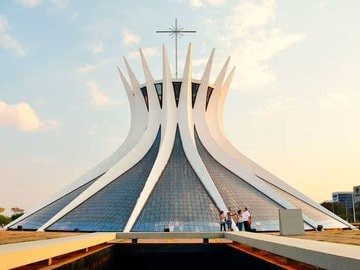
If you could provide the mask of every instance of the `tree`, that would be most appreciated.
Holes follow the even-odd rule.
[[[23,214],[24,213],[24,209],[18,207],[14,207],[10,209],[15,213],[13,214]]]
[[[24,209],[18,207],[14,207],[10,209],[12,210],[14,214],[11,217],[11,219],[12,221],[16,219],[22,215],[24,214]]]
[[[356,202],[355,205],[355,209],[356,221],[359,222],[360,220],[360,201],[358,202]]]
[[[330,211],[337,215],[343,219],[349,221],[351,208],[347,209],[344,203],[336,202],[332,202],[326,201],[320,204],[326,208]]]
[[[6,225],[11,222],[11,219],[10,218],[6,216],[1,214],[2,213],[6,210],[4,209],[6,208],[0,207],[0,227],[3,227],[1,226]]]
[[[0,215],[0,227],[3,227],[1,226],[6,225],[12,221],[11,218],[8,217],[3,215]]]

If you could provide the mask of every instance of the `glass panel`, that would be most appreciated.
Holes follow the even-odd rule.
[[[264,181],[273,188],[290,203],[297,208],[302,210],[302,213],[306,215],[309,218],[320,224],[325,228],[339,227],[339,226],[343,228],[344,224],[340,222],[310,205],[301,200],[287,192],[274,185],[259,177],[261,179]]]
[[[98,231],[122,231],[125,226],[139,196],[144,186],[148,176],[152,168],[158,152],[160,140],[160,129],[153,145],[149,151],[140,162],[99,191],[48,228],[47,230],[61,230]]]
[[[133,231],[163,231],[168,228],[172,231],[220,231],[218,219],[219,211],[205,189],[186,158],[181,141],[179,131],[177,130],[175,141],[169,161],[154,189],[150,197],[146,203],[139,217],[132,230]]]
[[[192,108],[194,108],[195,101],[197,96],[197,94],[200,84],[196,83],[192,83]]]
[[[157,83],[153,85],[155,85],[155,87],[158,97],[161,109],[162,107],[162,100],[163,84],[161,83]]]
[[[148,100],[147,89],[145,85],[144,87],[140,88],[141,91],[143,95],[146,105],[148,112],[149,110],[149,105]]]
[[[252,215],[253,222],[252,227],[260,231],[266,231],[279,230],[278,211],[279,208],[283,209],[284,208],[269,198],[264,194],[221,165],[210,155],[202,144],[196,132],[196,144],[200,155],[209,173],[221,195],[226,205],[231,207],[233,211],[242,210],[247,206]]]
[[[73,200],[102,175],[100,175],[87,183],[72,191],[42,208],[36,212],[17,223],[16,223],[9,228],[14,229],[18,226],[22,226],[26,230],[36,230],[39,228],[49,220],[57,213],[63,208],[67,205]]]
[[[205,110],[207,110],[208,104],[210,100],[210,98],[213,92],[214,88],[210,87],[208,87],[206,101],[206,106]]]
[[[178,106],[180,94],[181,86],[182,83],[180,82],[172,82],[174,91],[175,99],[176,102],[176,106]]]

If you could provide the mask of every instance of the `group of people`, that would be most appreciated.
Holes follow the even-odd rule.
[[[243,211],[239,209],[235,214],[232,210],[229,206],[226,215],[224,211],[220,211],[219,217],[220,225],[220,231],[233,231],[233,219],[239,231],[243,231],[243,226],[245,231],[252,231],[251,228],[251,215],[247,207],[245,207]]]

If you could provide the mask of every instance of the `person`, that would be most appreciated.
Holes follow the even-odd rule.
[[[252,231],[251,228],[251,215],[247,207],[244,208],[244,213],[242,214],[243,218],[244,226],[245,231],[249,231],[248,232]]]
[[[220,225],[220,231],[226,231],[225,222],[226,218],[224,212],[225,211],[220,211],[219,217]]]
[[[233,231],[232,224],[232,217],[234,214],[232,212],[231,207],[228,207],[227,215],[226,216],[226,220],[227,230],[229,231]]]
[[[236,224],[240,232],[241,230],[242,232],[243,224],[243,219],[242,210],[239,209],[237,212],[237,222]]]

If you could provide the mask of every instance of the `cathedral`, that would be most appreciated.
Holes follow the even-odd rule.
[[[230,207],[235,210],[248,207],[251,212],[253,222],[252,227],[258,231],[279,231],[279,209],[301,209],[305,230],[315,230],[320,224],[324,229],[337,228],[350,228],[351,225],[295,189],[245,156],[227,139],[223,126],[223,115],[225,99],[231,84],[234,68],[228,72],[229,58],[225,63],[213,83],[209,81],[214,55],[214,49],[210,55],[201,77],[196,79],[192,77],[192,48],[190,43],[188,47],[182,78],[173,77],[165,45],[162,49],[162,79],[155,79],[141,49],[139,54],[146,82],[139,82],[129,64],[125,60],[127,76],[119,68],[119,74],[128,98],[131,112],[131,126],[126,139],[110,156],[63,190],[55,197],[9,224],[6,229],[16,229],[44,231],[75,231],[158,232],[166,229],[176,232],[220,231],[219,212],[226,211]]]

